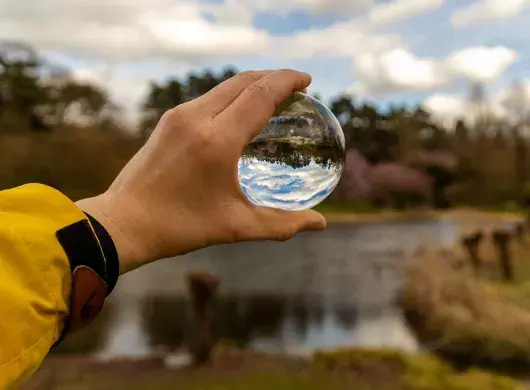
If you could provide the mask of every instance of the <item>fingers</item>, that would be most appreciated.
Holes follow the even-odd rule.
[[[225,110],[229,105],[233,103],[238,96],[250,85],[268,75],[275,72],[275,70],[262,70],[258,71],[244,71],[229,79],[220,84],[207,93],[196,99],[195,102],[205,108],[210,114],[213,117]]]
[[[296,234],[305,231],[317,231],[325,229],[327,225],[325,218],[319,213],[313,210],[293,211],[284,211],[260,206],[257,210],[259,227],[256,232],[258,237],[254,237],[253,239],[285,241],[289,239]]]
[[[292,70],[281,70],[267,75],[247,86],[229,107],[215,118],[222,124],[237,124],[238,128],[242,131],[235,134],[245,145],[259,133],[272,116],[277,106],[283,102],[292,92],[302,91],[311,83],[311,76],[305,73]]]

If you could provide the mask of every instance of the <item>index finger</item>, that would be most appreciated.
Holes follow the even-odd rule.
[[[306,73],[293,70],[281,70],[270,74],[249,85],[238,97],[238,98],[221,113],[215,118],[221,123],[223,127],[232,129],[237,126],[239,130],[235,135],[247,144],[251,140],[260,132],[273,115],[276,108],[287,98],[294,92],[303,91],[311,82],[311,76]]]
[[[212,113],[213,118],[214,117],[226,109],[249,85],[274,72],[273,70],[262,70],[260,71],[244,71],[239,73],[235,76],[221,83],[207,93],[195,99],[195,104],[202,104],[202,107]]]

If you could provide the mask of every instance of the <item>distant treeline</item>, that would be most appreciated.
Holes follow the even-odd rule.
[[[136,132],[126,128],[118,121],[120,102],[111,102],[106,91],[100,86],[76,79],[66,70],[44,60],[29,46],[12,42],[0,42],[0,188],[7,188],[22,183],[34,181],[50,184],[74,197],[88,196],[104,190],[119,170],[142,144],[160,117],[166,110],[198,97],[238,72],[230,67],[219,73],[207,71],[190,74],[184,79],[173,78],[160,83],[152,82],[141,109],[141,119]],[[348,149],[355,149],[372,165],[394,163],[404,164],[427,173],[439,183],[444,182],[443,189],[452,203],[491,206],[499,206],[511,201],[520,202],[527,193],[530,180],[530,161],[529,142],[530,108],[523,107],[508,121],[495,118],[484,110],[484,101],[477,105],[477,118],[472,125],[461,120],[448,127],[441,124],[422,108],[393,107],[385,110],[369,103],[356,101],[352,96],[340,96],[328,104],[339,120],[345,133]],[[454,167],[426,157],[419,162],[413,158],[418,152],[451,155],[457,163]],[[407,191],[397,188],[397,192]],[[396,195],[389,191],[388,196]]]

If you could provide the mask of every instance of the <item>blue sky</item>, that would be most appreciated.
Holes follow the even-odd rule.
[[[505,116],[510,114],[509,99],[522,100],[525,96],[513,96],[510,86],[517,80],[530,95],[530,37],[526,31],[530,15],[530,0],[129,0],[95,0],[88,2],[65,0],[17,0],[0,0],[0,39],[24,40],[38,48],[50,59],[70,67],[75,77],[89,79],[107,87],[115,101],[133,113],[145,95],[149,79],[161,80],[173,76],[182,77],[189,72],[208,68],[218,70],[229,64],[241,69],[285,68],[291,67],[312,73],[314,81],[310,92],[318,92],[328,99],[341,93],[351,93],[359,100],[370,100],[382,104],[422,104],[441,117],[452,117],[468,113],[466,98],[469,83],[482,82],[488,92],[492,113]]]
[[[313,207],[330,195],[340,179],[342,167],[334,166],[328,169],[313,162],[305,167],[294,168],[287,165],[275,164],[259,160],[247,161],[240,160],[239,167],[239,178],[242,190],[247,197],[255,204],[289,210],[299,210]]]

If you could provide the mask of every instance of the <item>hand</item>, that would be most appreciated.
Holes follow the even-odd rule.
[[[158,259],[179,255],[211,245],[253,240],[287,240],[299,231],[324,229],[327,223],[321,214],[311,210],[289,212],[252,205],[244,196],[238,183],[238,162],[243,150],[272,117],[276,107],[294,91],[303,91],[311,82],[309,75],[291,70],[269,71],[244,72],[226,81],[198,99],[181,105],[165,113],[147,142],[125,167],[108,190],[100,196],[79,201],[78,206],[99,220],[112,236],[118,251],[122,273],[141,265]]]

